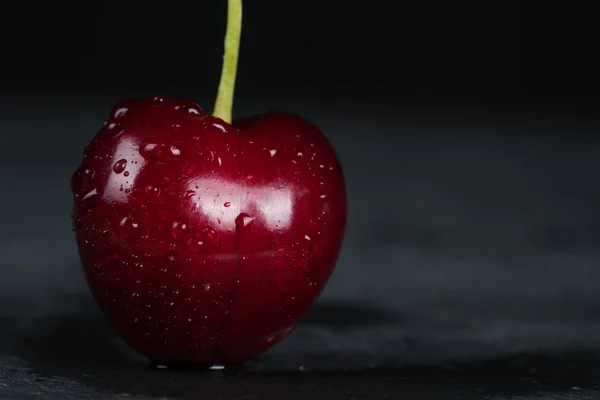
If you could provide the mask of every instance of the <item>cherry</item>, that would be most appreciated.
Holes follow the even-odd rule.
[[[161,97],[125,100],[114,107],[103,126],[85,150],[82,162],[70,181],[74,197],[73,226],[84,271],[93,296],[114,328],[132,348],[159,364],[235,364],[258,355],[285,337],[314,303],[331,275],[343,241],[347,209],[345,185],[339,161],[329,142],[316,127],[299,116],[275,112],[231,123],[231,109],[241,21],[241,0],[230,0],[228,29],[223,73],[214,115],[207,114],[193,101]]]

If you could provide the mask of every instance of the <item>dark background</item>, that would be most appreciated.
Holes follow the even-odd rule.
[[[590,111],[597,102],[595,94],[598,88],[594,15],[587,9],[550,6],[526,8],[518,1],[486,3],[471,1],[454,3],[422,2],[358,2],[309,0],[297,2],[247,0],[238,85],[240,96],[246,98],[267,97],[342,98],[358,102],[371,101],[415,106],[421,104],[522,107]],[[109,90],[179,92],[213,97],[219,74],[227,2],[219,0],[169,2],[105,1],[90,2],[58,1],[31,6],[26,3],[10,3],[1,26],[4,43],[2,85],[6,90],[104,91]]]
[[[374,3],[310,0],[299,2],[248,0],[246,4],[244,33],[239,76],[239,94],[246,98],[270,96],[335,98],[414,105],[419,103],[519,105],[540,97],[552,102],[561,102],[564,92],[583,85],[584,79],[577,71],[584,62],[571,58],[571,66],[558,60],[553,53],[572,46],[556,41],[556,28],[536,42],[526,45],[522,36],[525,27],[519,2],[485,3],[378,2]],[[174,2],[101,1],[80,3],[60,1],[40,4],[33,9],[23,2],[18,12],[5,17],[6,42],[4,66],[10,68],[2,82],[7,87],[87,90],[126,89],[170,91],[175,88],[212,97],[218,81],[227,2],[218,0]],[[528,67],[536,70],[536,76],[525,79]]]
[[[598,399],[600,328],[600,217],[598,113],[593,13],[585,9],[544,7],[525,11],[519,2],[435,3],[247,0],[235,113],[240,116],[277,109],[299,113],[318,125],[336,148],[346,175],[350,205],[347,235],[338,266],[320,301],[290,337],[247,367],[248,371],[236,376],[147,369],[145,360],[129,351],[111,331],[97,309],[84,282],[70,226],[69,177],[80,161],[82,150],[101,125],[111,106],[122,98],[160,94],[195,98],[205,110],[211,110],[219,77],[226,8],[223,0],[186,2],[92,2],[12,3],[5,5],[0,26],[1,55],[0,88],[0,398],[191,398],[200,394],[205,398],[346,399]]]

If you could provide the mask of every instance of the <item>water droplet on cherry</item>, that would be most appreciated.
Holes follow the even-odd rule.
[[[116,227],[115,231],[116,235],[120,238],[125,238],[134,235],[139,227],[137,223],[131,218],[131,217],[127,216],[120,219]]]
[[[224,207],[230,207],[231,206],[231,202],[225,202],[224,205]]]
[[[178,221],[172,222],[171,231],[172,238],[179,239],[185,236],[187,232],[187,225]]]
[[[160,162],[166,162],[171,161],[181,155],[181,151],[179,147],[173,144],[169,144],[164,142],[160,140],[156,140],[145,143],[140,147],[140,153],[144,158]]]
[[[161,193],[161,188],[150,185],[147,185],[145,191],[146,195],[148,196],[148,200],[153,201],[157,200],[160,197]]]
[[[118,174],[122,173],[126,168],[127,164],[127,160],[125,159],[121,159],[115,163],[113,167],[113,171]]]
[[[226,129],[220,124],[213,123],[212,126],[213,126],[223,132],[226,132]]]
[[[196,238],[193,238],[189,240],[187,244],[188,249],[193,252],[197,252],[201,249],[204,244],[204,242],[203,241]]]
[[[113,114],[113,118],[117,119],[123,116],[127,113],[128,109],[127,107],[119,107]]]
[[[80,217],[73,218],[74,217],[72,214],[73,221],[72,231],[76,231],[80,229],[82,224],[82,218]]]
[[[96,187],[88,192],[83,196],[82,200],[87,200],[98,194]]]
[[[217,233],[215,229],[211,227],[209,227],[205,229],[204,232],[206,234],[207,238],[211,240],[215,240]]]
[[[238,231],[244,228],[250,224],[255,219],[249,215],[245,213],[241,213],[236,217],[235,222],[237,232]]]
[[[202,110],[199,105],[193,103],[191,104],[179,104],[175,106],[174,105],[174,109],[180,112],[191,114],[198,115],[202,114]]]
[[[118,123],[114,122],[109,122],[105,127],[106,131],[107,131],[113,136],[117,136],[121,134],[124,130]]]

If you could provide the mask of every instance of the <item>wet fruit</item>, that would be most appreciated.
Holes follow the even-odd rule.
[[[264,351],[281,339],[293,328],[317,298],[332,272],[342,244],[346,220],[346,194],[341,168],[333,149],[316,127],[298,116],[275,112],[230,124],[227,109],[216,116],[205,113],[192,101],[157,96],[149,99],[126,100],[115,106],[103,127],[86,149],[82,163],[72,177],[72,191],[74,196],[73,227],[86,277],[94,297],[113,326],[130,346],[156,362],[164,364],[218,364],[239,363]],[[230,0],[230,16],[241,6]]]

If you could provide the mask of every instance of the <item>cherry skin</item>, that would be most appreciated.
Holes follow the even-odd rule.
[[[70,180],[74,197],[73,226],[86,278],[95,299],[113,327],[131,347],[157,363],[172,365],[185,364],[237,364],[262,353],[289,333],[316,300],[334,269],[342,245],[347,215],[346,189],[339,161],[329,142],[312,124],[297,116],[277,112],[229,124],[204,112],[192,101],[155,97],[123,101],[114,108],[104,126],[85,150],[83,161]]]

